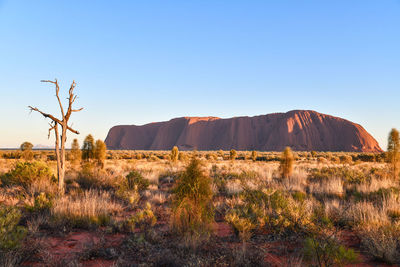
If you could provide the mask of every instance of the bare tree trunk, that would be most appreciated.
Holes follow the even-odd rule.
[[[36,111],[42,114],[46,118],[50,118],[55,125],[49,124],[52,126],[49,130],[49,136],[50,138],[50,133],[53,129],[55,132],[55,149],[57,164],[57,172],[59,192],[63,194],[65,190],[64,186],[65,166],[65,150],[66,134],[68,130],[76,134],[80,133],[68,126],[68,121],[72,112],[77,112],[82,110],[84,108],[76,109],[77,110],[72,109],[72,105],[76,99],[77,95],[74,95],[73,91],[76,85],[75,81],[73,81],[70,87],[69,92],[69,98],[68,96],[69,103],[67,113],[65,113],[59,96],[59,89],[58,80],[50,81],[46,80],[41,82],[49,82],[55,84],[56,90],[56,96],[58,101],[62,116],[62,120],[58,119],[54,116],[50,114],[45,113],[36,108],[29,106],[31,111]],[[61,127],[61,135],[59,135],[58,126],[59,124]]]
[[[54,127],[55,135],[55,149],[57,164],[57,171],[58,185],[59,189],[62,194],[64,193],[64,188],[63,177],[60,177],[61,172],[62,168],[60,153],[59,144],[59,137],[58,126],[56,123]]]
[[[59,173],[59,184],[60,184],[64,185],[65,167],[66,163],[65,162],[65,147],[67,126],[65,122],[65,127],[63,127],[63,129],[61,137],[61,169]],[[64,190],[64,186],[61,187],[63,187],[62,190]]]

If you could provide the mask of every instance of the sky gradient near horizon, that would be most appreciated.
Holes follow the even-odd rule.
[[[41,115],[29,112],[27,106],[32,105],[50,113],[59,114],[54,88],[39,80],[58,78],[65,93],[74,78],[77,84],[76,92],[79,96],[75,107],[84,107],[84,111],[71,115],[72,126],[80,131],[79,142],[90,132],[97,139],[104,139],[112,126],[122,124],[143,124],[185,116],[215,116],[225,118],[237,116],[251,116],[300,109],[306,109],[341,117],[360,124],[377,139],[382,148],[386,149],[388,132],[394,127],[400,128],[400,0],[358,0],[320,1],[316,0],[248,1],[76,1],[24,0],[10,1],[0,0],[0,148],[17,147],[26,140],[34,144],[53,145],[54,138],[47,139],[48,124]],[[75,137],[70,133],[68,144]]]

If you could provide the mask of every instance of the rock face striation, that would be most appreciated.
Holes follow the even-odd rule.
[[[237,117],[226,119],[214,117],[188,117],[176,118],[169,121],[152,123],[141,126],[129,125],[123,125],[112,127],[109,132],[105,141],[108,149],[157,150],[169,150],[176,145],[180,150],[190,150],[194,149],[201,150],[228,150],[232,149],[241,150],[276,151],[282,151],[287,145],[297,151],[334,151],[369,152],[381,152],[382,150],[376,140],[360,125],[341,118],[306,110],[295,110],[285,113],[276,113],[251,117]]]

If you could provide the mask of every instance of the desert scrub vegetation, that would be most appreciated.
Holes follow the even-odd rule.
[[[22,214],[18,208],[6,206],[0,204],[0,266],[19,266],[22,260],[21,249],[22,244],[28,233],[27,228],[20,225],[20,222]]]
[[[20,161],[15,164],[14,168],[5,174],[1,176],[1,180],[2,184],[7,185],[20,185],[27,188],[31,184],[35,182],[43,180],[50,182],[55,182],[54,175],[50,169],[45,163],[36,161],[32,162],[24,162]]]
[[[305,239],[304,246],[304,252],[305,258],[311,262],[313,266],[325,267],[328,266],[343,266],[347,264],[357,262],[358,254],[352,249],[347,248],[344,246],[339,244],[335,237],[331,236],[323,237],[325,236],[318,236],[316,237],[309,237]]]
[[[288,266],[340,266],[354,261],[379,263],[398,264],[400,207],[400,192],[399,181],[392,176],[388,162],[380,162],[381,156],[355,153],[296,152],[290,175],[282,177],[281,166],[282,152],[258,152],[254,161],[251,151],[238,151],[236,159],[230,160],[230,151],[198,151],[193,164],[193,152],[179,151],[178,160],[172,161],[171,151],[107,151],[104,166],[100,166],[95,158],[75,162],[72,150],[69,154],[67,165],[65,195],[59,194],[53,174],[57,170],[53,151],[33,151],[35,159],[42,155],[42,161],[0,158],[0,204],[7,207],[14,206],[21,219],[14,225],[25,228],[25,236],[17,242],[22,250],[33,240],[68,240],[71,233],[108,238],[122,238],[121,246],[115,242],[106,246],[105,250],[113,249],[111,260],[115,264],[128,265],[133,262],[156,266],[160,263],[171,262],[180,265],[217,266],[261,266],[265,264]],[[104,251],[86,244],[91,256],[83,256],[86,252],[79,253],[71,262],[80,263],[93,257],[105,257]],[[28,260],[44,265],[48,257],[37,253]],[[37,163],[49,171],[40,172],[33,171]],[[49,248],[43,247],[48,255],[53,253]],[[44,173],[50,173],[46,178],[39,178]],[[9,156],[14,155],[12,151],[4,151]],[[329,161],[333,157],[339,158],[337,162]]]
[[[212,182],[210,177],[206,176],[201,168],[201,163],[194,154],[190,163],[189,164],[179,177],[173,190],[173,203],[172,226],[173,230],[181,235],[191,243],[195,244],[199,239],[207,238],[212,231],[212,223],[214,220],[214,208],[212,202],[213,193],[211,188]]]
[[[391,264],[395,264],[400,262],[400,250],[399,246],[400,242],[400,224],[392,224],[388,223],[384,224],[372,224],[368,223],[360,226],[358,230],[362,245],[367,249],[368,253],[378,260]]]
[[[0,256],[5,252],[19,247],[22,240],[27,234],[27,230],[22,226],[18,226],[21,218],[21,212],[16,208],[0,205]]]
[[[67,195],[61,197],[56,200],[51,208],[51,214],[55,225],[69,226],[70,227],[86,228],[94,226],[102,226],[111,224],[112,215],[122,211],[122,205],[114,201],[109,193],[104,191],[89,190],[81,193],[77,192]]]
[[[151,204],[147,201],[144,208],[139,210],[125,222],[130,231],[135,232],[133,231],[137,228],[142,231],[147,236],[152,227],[156,224],[157,220],[157,218],[154,213]]]

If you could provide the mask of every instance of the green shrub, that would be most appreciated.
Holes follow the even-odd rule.
[[[103,169],[98,167],[98,162],[83,161],[81,167],[82,165],[82,170],[78,174],[78,176],[75,181],[77,182],[82,189],[93,189],[112,190],[116,188],[119,181],[122,177],[118,177],[110,175],[107,171]]]
[[[297,201],[302,202],[307,199],[307,194],[302,192],[296,191],[297,192],[293,192],[292,195],[293,199]]]
[[[84,142],[82,148],[82,159],[88,161],[89,161],[95,157],[94,152],[95,146],[95,142],[93,137],[90,133],[89,135],[85,137]]]
[[[173,189],[173,203],[172,226],[175,231],[184,236],[194,237],[195,238],[199,236],[208,236],[211,230],[211,225],[214,219],[214,209],[212,202],[213,193],[211,188],[212,182],[210,178],[204,174],[201,168],[199,160],[194,155],[192,160],[178,179],[174,188]]]
[[[272,233],[280,235],[290,235],[296,233],[302,233],[307,232],[306,226],[312,223],[312,211],[311,201],[307,201],[303,196],[299,196],[300,200],[297,201],[288,193],[276,190],[277,191],[267,190],[250,190],[246,189],[242,195],[244,204],[238,206],[234,209],[241,211],[241,216],[249,218],[253,223],[260,227],[264,226]]]
[[[129,189],[126,185],[126,183],[122,183],[116,191],[115,194],[117,197],[128,203],[133,207],[135,207],[139,201],[140,200],[140,196],[139,192],[135,189]]]
[[[243,241],[241,242],[245,242],[249,240],[251,236],[251,232],[256,226],[251,220],[251,219],[244,217],[240,217],[237,212],[231,211],[225,216],[225,220],[234,228],[236,235]]]
[[[150,203],[146,203],[146,205],[145,209],[140,210],[128,220],[128,224],[130,228],[131,232],[132,231],[136,228],[138,228],[146,233],[152,227],[156,224],[157,220],[157,219],[152,210]]]
[[[321,237],[310,237],[306,238],[304,246],[304,252],[305,258],[311,261],[313,265],[322,267],[331,266],[342,266],[356,261],[358,257],[357,253],[353,249],[349,249],[339,244],[337,240],[331,236],[325,237]]]
[[[35,162],[17,162],[14,168],[4,175],[1,178],[2,183],[6,185],[20,185],[26,188],[33,183],[42,181],[44,182],[55,183],[56,180],[49,167],[45,163],[41,162],[33,161]]]
[[[94,158],[95,158],[97,162],[97,166],[101,168],[104,168],[104,165],[107,154],[107,148],[105,143],[101,140],[97,140],[95,143],[94,149],[93,150]]]
[[[341,178],[345,183],[350,184],[360,184],[366,182],[370,180],[370,175],[366,174],[359,170],[352,169],[345,167],[324,167],[320,169],[315,168],[311,170],[307,178],[312,182],[321,182],[328,179],[332,178],[337,177]]]
[[[150,183],[149,180],[144,178],[141,173],[135,170],[132,170],[126,177],[127,185],[130,190],[135,189],[136,189],[140,192],[145,190],[149,187]]]
[[[43,192],[42,192],[37,196],[35,197],[33,206],[31,206],[27,205],[26,208],[31,212],[38,212],[49,211],[53,205],[53,200],[50,196]]]
[[[0,257],[1,255],[1,251],[5,251],[14,249],[19,247],[22,239],[26,236],[27,232],[26,228],[18,225],[20,221],[21,217],[20,211],[16,208],[10,207],[0,206]]]

